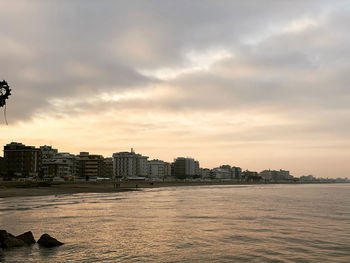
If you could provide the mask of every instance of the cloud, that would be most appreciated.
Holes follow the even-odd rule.
[[[348,145],[347,135],[350,130],[350,124],[348,120],[350,92],[348,87],[349,79],[350,38],[347,31],[350,25],[348,2],[344,1],[317,0],[300,3],[293,1],[184,1],[106,1],[39,1],[29,4],[25,1],[3,1],[0,26],[0,77],[7,80],[13,89],[7,108],[8,119],[16,129],[23,129],[23,125],[27,125],[30,132],[36,132],[35,125],[50,134],[49,129],[37,124],[41,121],[59,129],[73,130],[86,124],[88,128],[81,128],[84,139],[98,140],[87,131],[93,127],[103,127],[113,141],[121,142],[113,133],[125,139],[139,141],[141,147],[152,149],[152,142],[163,137],[162,146],[169,140],[174,149],[187,148],[192,155],[198,149],[224,147],[228,155],[233,152],[228,147],[238,147],[248,159],[249,152],[243,149],[242,143],[264,151],[259,145],[271,145],[282,152],[284,145],[305,145],[311,148],[339,147],[339,137],[344,145]],[[176,143],[177,139],[183,140],[183,144]],[[141,146],[144,139],[147,146]],[[202,156],[209,162],[210,157]]]

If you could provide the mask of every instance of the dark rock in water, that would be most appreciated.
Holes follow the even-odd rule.
[[[35,244],[36,242],[33,235],[31,231],[27,231],[29,232],[26,232],[16,237],[17,239],[22,240],[25,244],[30,245]]]
[[[4,240],[8,238],[9,236],[6,230],[0,230],[0,243],[1,245],[4,241]]]
[[[1,248],[5,248],[20,247],[25,245],[25,244],[22,240],[18,239],[11,234],[9,233],[5,230],[0,230],[0,242]]]
[[[7,231],[5,230],[0,230],[0,247],[3,248],[4,248],[4,244],[5,240],[9,238],[9,235]]]
[[[25,245],[25,244],[22,240],[12,237],[9,236],[7,239],[6,238],[2,244],[2,247],[5,248],[21,247]]]
[[[37,242],[40,246],[47,247],[51,247],[63,245],[64,243],[61,242],[47,234],[43,234]]]

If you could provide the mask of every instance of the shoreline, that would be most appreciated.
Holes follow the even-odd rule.
[[[225,181],[223,182],[209,181],[201,182],[146,182],[120,182],[120,188],[114,188],[114,182],[49,182],[51,183],[44,182],[0,182],[0,198],[35,196],[62,195],[67,194],[90,193],[115,193],[127,191],[139,191],[146,188],[174,187],[185,186],[199,186],[222,185],[265,185],[269,184],[273,185],[278,184],[289,184],[293,185],[312,184],[317,184],[316,182],[312,183],[292,183],[288,182],[272,183],[250,182]],[[317,182],[320,184],[326,184],[324,183]]]

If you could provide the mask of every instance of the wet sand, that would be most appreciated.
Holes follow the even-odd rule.
[[[113,192],[117,192],[117,190],[113,188],[113,184],[102,184],[80,183],[75,184],[67,183],[60,183],[58,184],[53,184],[50,186],[40,186],[36,184],[0,184],[0,198],[12,197],[27,196],[35,196],[56,195],[65,194],[88,193],[96,193]]]
[[[180,186],[211,185],[225,185],[240,184],[239,182],[235,182],[229,181],[231,182],[152,182],[122,182],[119,188],[115,188],[113,182],[65,182],[43,183],[39,183],[35,182],[31,183],[25,182],[0,182],[0,198],[27,196],[36,196],[55,195],[66,194],[89,193],[109,193],[125,191],[129,191],[142,190],[142,188],[169,187]]]

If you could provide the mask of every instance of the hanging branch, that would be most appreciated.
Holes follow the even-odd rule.
[[[9,97],[11,94],[11,90],[8,84],[5,80],[1,81],[0,82],[0,108],[4,106],[5,106],[4,112],[4,116],[6,124],[8,125],[7,121],[6,112],[6,101]]]

